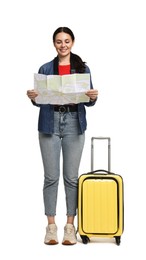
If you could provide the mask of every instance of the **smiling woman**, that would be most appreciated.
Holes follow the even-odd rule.
[[[76,235],[76,231],[74,225],[74,219],[76,215],[77,207],[77,197],[78,177],[78,173],[83,149],[85,140],[85,131],[87,127],[85,106],[88,107],[95,105],[99,91],[93,89],[92,81],[90,75],[90,89],[85,94],[90,98],[88,102],[74,104],[56,105],[48,104],[44,105],[35,103],[35,99],[38,95],[36,90],[28,90],[27,95],[35,106],[40,107],[39,123],[38,124],[40,149],[41,151],[44,168],[44,185],[43,189],[45,214],[47,216],[48,224],[46,228],[45,243],[50,245],[54,244],[58,244],[57,227],[55,222],[58,188],[60,173],[60,158],[61,150],[62,148],[63,162],[63,173],[65,192],[66,196],[67,220],[64,230],[64,235],[62,243],[64,245],[71,245],[76,244],[77,240]],[[90,69],[82,60],[79,56],[71,52],[75,38],[73,32],[67,27],[60,27],[53,33],[53,42],[58,56],[51,61],[41,66],[38,73],[48,75],[61,75],[77,73],[90,73]]]

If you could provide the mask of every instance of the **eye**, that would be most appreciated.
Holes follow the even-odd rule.
[[[56,44],[60,44],[62,42],[60,41],[56,41]]]

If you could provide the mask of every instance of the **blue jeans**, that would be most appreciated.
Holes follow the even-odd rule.
[[[60,158],[61,150],[62,148],[63,166],[63,176],[66,198],[67,216],[76,216],[77,204],[78,172],[83,149],[84,145],[85,137],[85,133],[80,135],[78,134],[79,128],[78,117],[77,112],[70,112],[64,113],[54,112],[54,134],[51,135],[39,133],[39,139],[44,169],[44,184],[43,191],[45,211],[45,215],[50,216],[56,216],[56,211],[57,199],[59,179],[60,175]]]

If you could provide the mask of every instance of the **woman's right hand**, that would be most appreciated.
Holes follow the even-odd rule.
[[[29,98],[34,101],[35,101],[35,99],[38,95],[37,91],[33,89],[31,90],[27,90],[27,94],[28,98]]]

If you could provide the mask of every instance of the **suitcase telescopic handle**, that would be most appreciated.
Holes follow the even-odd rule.
[[[96,172],[102,171],[106,173],[110,173],[111,167],[111,138],[109,137],[92,137],[91,140],[91,170],[93,173]],[[94,170],[94,141],[96,140],[107,140],[108,144],[108,171],[104,170],[95,170],[94,172],[93,168]]]

